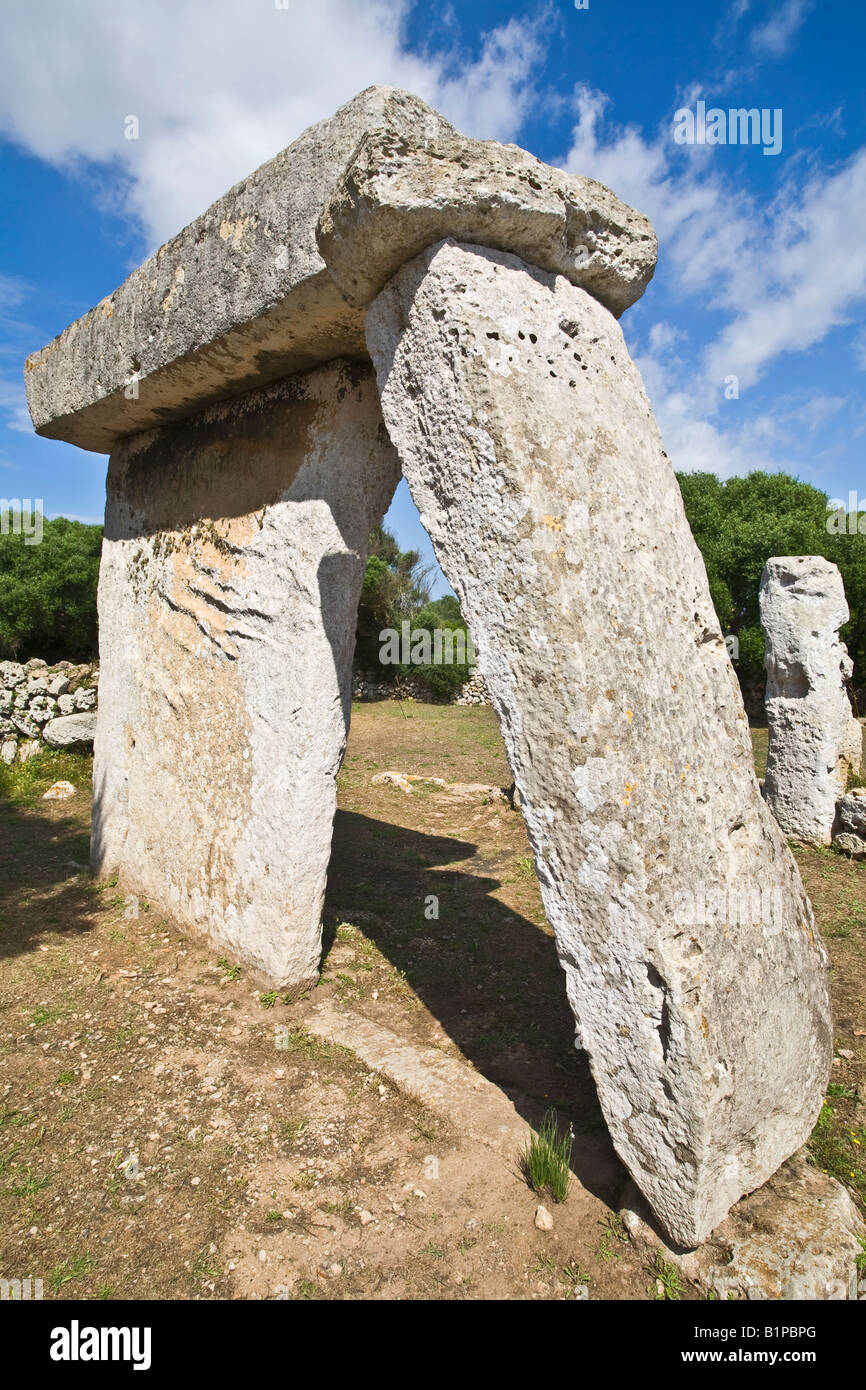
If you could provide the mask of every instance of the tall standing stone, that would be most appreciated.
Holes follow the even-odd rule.
[[[765,699],[768,727],[768,751],[764,795],[786,836],[822,846],[831,842],[836,804],[845,792],[848,770],[860,770],[862,729],[853,716],[844,681],[852,675],[852,663],[838,632],[850,615],[838,566],[817,555],[769,558],[761,576],[760,611],[766,644],[765,665],[767,674]]]
[[[118,872],[122,892],[146,898],[244,963],[255,978],[298,991],[315,981],[319,970],[321,914],[336,798],[335,781],[347,739],[356,615],[370,529],[381,520],[400,473],[384,429],[370,365],[337,362],[205,411],[189,421],[136,435],[121,444],[111,457],[99,595],[100,695],[95,750],[92,860],[96,873]]]
[[[446,240],[414,259],[395,275],[367,312],[367,342],[377,370],[385,421],[439,560],[461,602],[502,727],[582,1045],[588,1053],[615,1146],[672,1238],[688,1247],[701,1242],[741,1195],[761,1184],[808,1136],[821,1106],[832,1048],[825,957],[791,853],[759,793],[742,702],[711,601],[706,576],[644,389],[614,317],[586,292],[511,255]]]

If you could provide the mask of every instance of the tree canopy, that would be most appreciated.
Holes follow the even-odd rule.
[[[723,631],[738,638],[737,671],[751,685],[762,678],[764,647],[758,604],[760,575],[771,555],[819,554],[839,565],[851,616],[841,633],[855,664],[855,685],[866,685],[866,533],[866,516],[832,516],[825,492],[786,474],[756,472],[724,481],[705,472],[677,474],[687,518],[706,565],[713,602]],[[22,534],[0,534],[0,659],[85,660],[97,655],[96,595],[102,527],[61,518],[43,522],[42,543],[27,545]],[[458,601],[453,595],[430,600],[430,572],[416,550],[402,551],[394,535],[381,526],[372,532],[358,615],[356,659],[363,668],[386,678],[397,670],[379,665],[380,632],[409,620],[413,629],[466,631]],[[444,699],[470,672],[455,664],[449,667],[412,668]]]
[[[103,527],[62,518],[42,521],[42,542],[27,546],[23,534],[0,534],[0,658],[26,660],[36,655],[50,662],[63,659],[87,660],[96,656],[98,650],[96,596]]]
[[[712,473],[677,474],[687,518],[706,565],[712,598],[723,631],[736,635],[739,645],[738,670],[742,680],[755,681],[762,676],[764,651],[758,600],[760,578],[765,563],[771,556],[818,554],[839,566],[852,619],[841,631],[855,664],[855,684],[866,678],[866,536],[839,531],[828,532],[828,498],[825,492],[784,473],[769,474],[758,471],[722,482]]]

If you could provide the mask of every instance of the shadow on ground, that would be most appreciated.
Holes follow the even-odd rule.
[[[78,817],[62,814],[49,816],[3,798],[0,802],[0,960],[37,950],[44,936],[56,933],[67,935],[85,933],[92,927],[93,893],[88,873],[89,833]]]
[[[572,1168],[583,1187],[609,1203],[614,1203],[628,1177],[610,1143],[586,1056],[574,1049],[574,1026],[553,938],[493,896],[501,880],[478,872],[455,871],[444,866],[475,856],[478,847],[464,840],[427,834],[341,810],[336,817],[325,914],[325,955],[330,948],[337,925],[344,920],[358,925],[395,968],[404,973],[408,984],[478,1071],[508,1095],[523,1118],[536,1128],[546,1109],[554,1105],[562,1119],[574,1125]],[[431,894],[438,898],[439,920],[425,917],[425,902]]]

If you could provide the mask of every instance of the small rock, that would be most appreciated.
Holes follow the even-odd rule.
[[[834,848],[849,855],[856,860],[866,859],[866,841],[856,834],[848,832],[842,832],[834,836],[832,842]]]
[[[405,792],[412,793],[412,787],[408,779],[403,773],[396,771],[386,771],[374,775],[371,780],[372,785],[379,785],[388,784],[397,786]]]
[[[52,800],[63,800],[71,798],[75,795],[75,788],[69,781],[57,781],[43,795],[43,799]]]
[[[549,1231],[553,1229],[553,1219],[551,1214],[543,1205],[539,1205],[536,1210],[534,1222],[536,1228],[545,1231]]]
[[[368,1226],[374,1219],[372,1213],[365,1209],[358,1210],[358,1216],[361,1226]]]

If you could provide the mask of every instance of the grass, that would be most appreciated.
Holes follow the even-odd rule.
[[[859,1199],[861,1206],[866,1206],[866,1127],[852,1128],[836,1111],[827,1098],[808,1144],[808,1150],[811,1161],[824,1172],[835,1178],[853,1192]],[[849,1089],[839,1085],[832,1088],[838,1094]]]
[[[664,1259],[661,1250],[657,1250],[652,1262],[645,1266],[646,1270],[653,1278],[655,1282],[648,1288],[648,1292],[656,1301],[679,1301],[682,1296],[682,1287],[677,1269],[672,1263]]]
[[[590,1274],[583,1270],[582,1266],[572,1258],[564,1267],[562,1272],[566,1283],[573,1288],[579,1285],[588,1284],[592,1281]]]
[[[534,1192],[540,1193],[547,1191],[555,1202],[560,1203],[566,1200],[570,1176],[570,1164],[573,1141],[572,1129],[561,1134],[556,1110],[551,1108],[546,1113],[539,1130],[530,1137],[521,1159],[522,1169],[527,1182]]]
[[[48,1274],[47,1284],[52,1294],[57,1295],[66,1284],[87,1275],[93,1267],[93,1261],[90,1256],[83,1254],[71,1256]]]
[[[307,1120],[300,1118],[293,1118],[283,1122],[282,1132],[285,1139],[291,1144],[296,1143],[307,1127]]]
[[[19,805],[27,805],[39,800],[54,782],[62,780],[71,782],[83,797],[89,798],[92,770],[92,756],[88,753],[63,752],[45,749],[26,762],[9,765],[0,763],[0,797]]]

